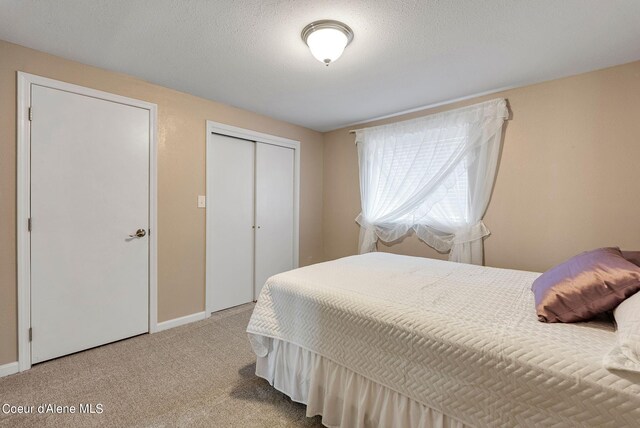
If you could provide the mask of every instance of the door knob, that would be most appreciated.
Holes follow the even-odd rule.
[[[130,234],[129,237],[133,238],[137,237],[138,238],[144,237],[146,235],[146,231],[143,229],[138,229],[135,234]]]

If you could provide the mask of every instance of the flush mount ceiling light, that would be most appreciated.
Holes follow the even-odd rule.
[[[302,31],[301,36],[303,40],[308,46],[313,56],[321,62],[328,65],[339,58],[348,44],[353,40],[354,34],[350,27],[341,22],[333,20],[320,20],[308,24]]]

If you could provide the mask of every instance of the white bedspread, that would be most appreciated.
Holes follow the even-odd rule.
[[[614,329],[610,323],[547,324],[537,321],[530,285],[538,273],[491,268],[382,253],[370,253],[306,267],[272,277],[263,288],[247,330],[257,355],[267,353],[265,337],[280,339],[317,353],[375,382],[472,426],[598,426],[605,427],[640,426],[640,375],[622,372],[610,372],[603,368],[602,359],[615,343]]]

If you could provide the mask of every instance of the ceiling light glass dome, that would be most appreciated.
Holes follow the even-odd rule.
[[[338,59],[342,54],[347,45],[353,40],[353,31],[345,24],[338,21],[330,20],[316,21],[306,26],[303,30],[301,35],[303,40],[308,46],[313,56],[321,62],[328,66],[332,62]]]

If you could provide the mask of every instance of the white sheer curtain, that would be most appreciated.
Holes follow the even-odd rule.
[[[471,106],[411,120],[356,131],[356,141],[358,149],[362,211],[356,220],[361,227],[360,238],[360,253],[375,251],[378,238],[386,242],[397,241],[413,229],[419,238],[440,252],[450,251],[449,260],[482,265],[483,257],[482,239],[490,233],[482,221],[492,191],[499,154],[503,122],[509,116],[505,99],[497,99]]]

